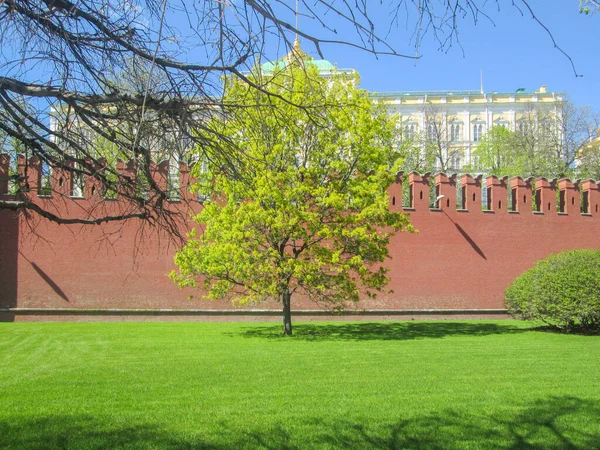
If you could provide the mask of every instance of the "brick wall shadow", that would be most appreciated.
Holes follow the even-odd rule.
[[[10,322],[14,321],[14,314],[1,310],[8,308],[15,308],[17,304],[18,278],[18,264],[19,226],[18,214],[8,210],[0,211],[0,322]]]

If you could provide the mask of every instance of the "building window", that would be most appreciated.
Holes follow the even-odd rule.
[[[451,157],[450,158],[450,168],[456,170],[457,170],[461,169],[462,165],[462,155],[459,151],[452,153]]]
[[[437,136],[437,127],[435,122],[431,122],[427,123],[427,139],[431,141],[436,140]]]
[[[450,129],[450,141],[453,142],[461,141],[462,140],[461,135],[461,125],[459,124],[451,124]]]
[[[406,124],[404,127],[404,139],[410,140],[414,140],[416,128],[415,124]]]
[[[473,141],[475,141],[476,142],[481,140],[483,132],[483,125],[481,124],[474,124],[473,127]]]
[[[520,121],[518,124],[518,132],[522,135],[524,135],[528,133],[529,129],[528,123],[524,121]]]
[[[549,120],[542,120],[540,123],[540,135],[545,138],[548,138],[552,136],[554,129],[553,123]]]

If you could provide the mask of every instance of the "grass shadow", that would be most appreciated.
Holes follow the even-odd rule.
[[[358,341],[396,341],[422,339],[437,339],[455,336],[480,336],[521,333],[530,329],[507,324],[476,322],[465,322],[449,321],[439,322],[417,321],[402,321],[400,322],[369,322],[347,323],[334,322],[330,323],[301,323],[294,326],[292,338],[296,340],[316,341],[329,340]],[[255,326],[243,329],[240,335],[250,338],[281,339],[290,339],[282,335],[281,325],[270,324],[263,326]]]
[[[120,420],[113,423],[90,416],[51,416],[34,419],[23,417],[0,421],[0,447],[24,449],[67,449],[142,448],[218,450],[235,449],[297,450],[306,448],[347,449],[426,449],[430,450],[475,448],[480,449],[574,449],[596,449],[600,447],[600,401],[567,396],[542,399],[502,411],[473,411],[467,408],[442,410],[426,414],[386,422],[365,420],[356,417],[328,418],[315,417],[297,418],[276,422],[270,425],[256,425],[254,421],[240,422],[240,417],[232,417],[229,423],[202,423],[200,418],[186,430],[168,425],[134,424]]]
[[[579,329],[569,330],[562,329],[555,326],[547,325],[539,325],[531,328],[532,331],[555,334],[567,335],[590,336],[600,336],[600,330]]]

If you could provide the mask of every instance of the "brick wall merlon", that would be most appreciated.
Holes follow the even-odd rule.
[[[456,174],[449,177],[444,173],[439,173],[434,176],[436,192],[435,192],[438,199],[436,206],[438,207],[455,209],[457,204],[456,201]]]
[[[28,159],[23,155],[17,155],[16,167],[22,180],[22,191],[39,194],[42,178],[42,165],[40,160],[36,155]],[[104,191],[101,181],[95,175],[105,170],[106,162],[104,158],[96,160],[86,158],[81,170],[85,172],[83,183],[83,198],[89,199],[100,197]],[[50,181],[51,193],[62,197],[69,197],[73,195],[75,178],[73,170],[76,166],[74,161],[68,161],[63,167],[57,166],[52,166]],[[165,160],[158,163],[150,162],[150,174],[160,189],[165,190],[169,189],[169,161]],[[196,180],[190,175],[191,167],[181,161],[178,165],[181,196],[186,199],[192,200],[195,196],[189,192],[189,188]],[[0,195],[8,194],[9,184],[8,177],[10,172],[11,158],[9,154],[0,154]],[[116,166],[117,173],[133,181],[137,178],[136,160],[125,161],[118,159]]]
[[[480,214],[482,209],[481,200],[481,194],[482,176],[480,175],[474,178],[469,174],[465,174],[461,176],[462,204],[460,205],[460,209],[468,210],[470,213]]]
[[[532,205],[533,197],[532,186],[533,178],[524,179],[521,177],[512,177],[509,181],[509,186],[512,193],[512,205],[510,205],[511,211],[526,213],[532,211]]]
[[[402,192],[403,186],[403,182],[404,172],[400,171],[396,173],[395,180],[388,188],[389,206],[390,211],[398,212],[403,209],[402,205],[403,197]]]
[[[541,213],[548,214],[552,214],[556,213],[556,194],[557,184],[556,179],[548,180],[545,178],[538,178],[535,183],[536,187],[536,209]]]
[[[588,214],[595,215],[599,215],[600,201],[600,185],[592,180],[584,180],[581,185],[583,196],[584,205],[583,212]]]
[[[507,185],[508,177],[499,178],[494,175],[486,177],[487,199],[487,210],[492,211],[496,214],[505,214],[508,210],[507,201],[508,197],[507,192]]]
[[[417,210],[425,210],[429,208],[429,190],[431,174],[429,172],[422,174],[414,171],[409,174],[409,187],[411,194],[411,207]]]
[[[559,208],[562,213],[571,214],[577,214],[581,212],[580,193],[579,189],[580,183],[579,179],[573,182],[570,179],[564,178],[558,181],[559,197]]]

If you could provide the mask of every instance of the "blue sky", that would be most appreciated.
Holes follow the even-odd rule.
[[[551,32],[558,45],[570,56],[580,77],[576,77],[569,60],[556,49],[546,31],[532,19],[526,11],[523,16],[508,2],[501,1],[501,11],[491,1],[487,11],[495,24],[482,17],[475,26],[469,17],[459,23],[459,35],[463,49],[455,45],[446,53],[438,51],[436,44],[430,36],[426,37],[420,49],[421,58],[417,62],[401,58],[384,56],[377,59],[369,53],[338,45],[323,47],[325,58],[336,63],[341,68],[353,68],[359,71],[363,88],[378,92],[412,90],[479,89],[481,69],[483,70],[484,91],[512,92],[522,87],[532,91],[545,84],[550,92],[566,92],[573,103],[580,106],[589,105],[600,113],[600,53],[597,46],[600,41],[600,13],[589,16],[578,14],[578,0],[531,0],[530,5],[540,20]],[[410,35],[403,30],[393,29],[388,41],[401,50],[414,54],[414,47],[408,42]],[[374,16],[375,23],[386,23],[385,18]],[[309,45],[303,45],[303,49],[316,56]]]

